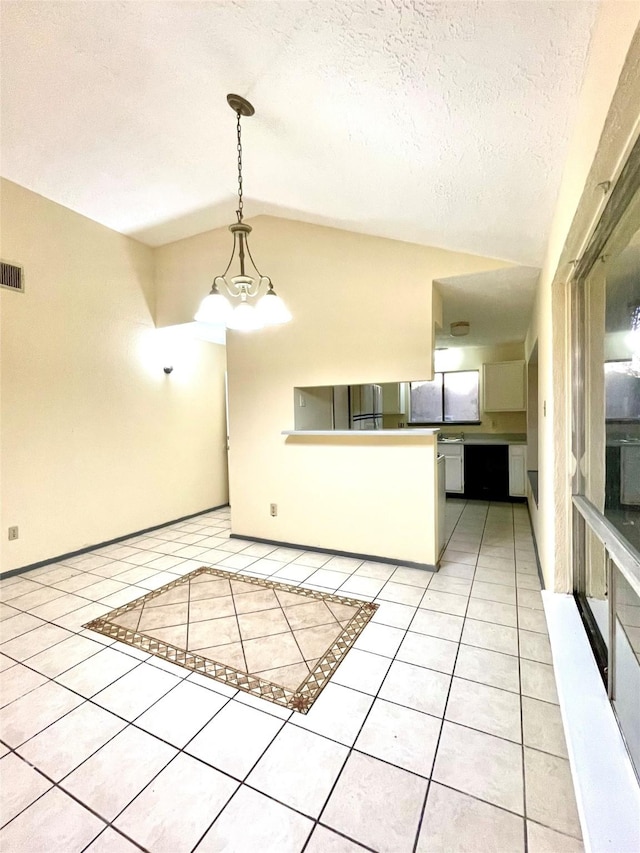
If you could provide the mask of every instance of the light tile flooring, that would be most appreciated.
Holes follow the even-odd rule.
[[[440,573],[228,539],[229,510],[221,510],[0,582],[2,628],[0,650],[1,800],[0,847],[8,853],[75,853],[81,851],[229,851],[233,853],[353,853],[364,849],[394,853],[578,853],[582,846],[527,513],[523,505],[452,502],[448,502],[449,542]],[[83,624],[204,564],[378,602],[380,607],[307,716],[292,712],[82,628]]]

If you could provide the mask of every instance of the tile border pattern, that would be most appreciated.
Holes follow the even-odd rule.
[[[378,604],[288,584],[203,566],[87,623],[83,627],[97,632],[243,691],[300,713],[307,714],[337,668],[377,610]],[[236,579],[263,589],[270,589],[297,594],[305,598],[355,606],[359,609],[317,662],[313,669],[295,690],[241,671],[206,657],[159,640],[147,633],[132,630],[115,624],[112,620],[134,609],[172,589],[189,582],[193,578],[205,574],[227,580]]]

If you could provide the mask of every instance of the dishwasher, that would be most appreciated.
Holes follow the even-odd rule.
[[[492,501],[509,501],[509,458],[507,445],[465,444],[464,453],[464,497],[468,499],[476,499]]]

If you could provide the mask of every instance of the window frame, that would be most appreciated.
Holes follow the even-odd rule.
[[[438,426],[461,425],[478,425],[482,423],[481,418],[480,381],[480,370],[471,368],[462,370],[434,371],[434,375],[432,380],[416,380],[409,383],[409,405],[408,424],[412,426]],[[477,382],[477,409],[478,415],[477,419],[461,420],[446,420],[445,401],[446,376],[452,374],[458,374],[460,373],[475,373]],[[415,382],[425,382],[434,381],[438,375],[442,375],[441,392],[441,404],[442,420],[414,420],[412,417],[412,387]]]

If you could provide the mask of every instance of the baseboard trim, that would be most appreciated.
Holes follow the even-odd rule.
[[[141,535],[170,526],[177,523],[188,520],[203,514],[227,507],[230,503],[225,503],[220,505],[201,510],[169,521],[133,532],[70,552],[30,564],[22,567],[16,568],[0,574],[0,580],[4,579],[17,575],[76,556],[96,550],[100,548],[104,547],[124,541],[132,537]]]
[[[295,549],[299,550],[323,553],[328,553],[336,556],[340,556],[392,565],[397,565],[435,572],[439,571],[435,565],[424,563],[360,553],[339,550],[323,547],[306,545],[298,543],[291,543],[282,541],[256,537],[240,534],[232,533],[229,538],[239,539],[261,544],[265,544]]]

